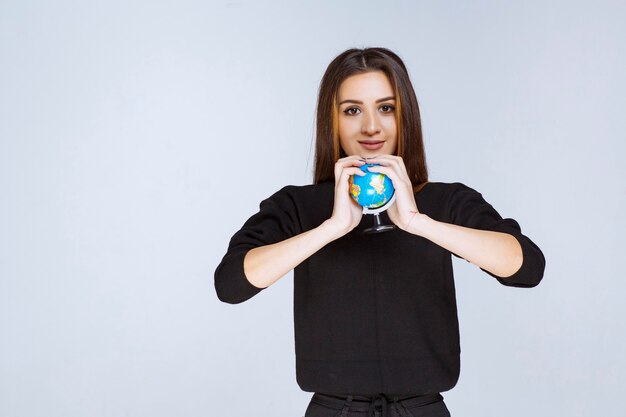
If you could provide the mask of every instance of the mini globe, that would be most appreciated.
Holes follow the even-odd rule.
[[[367,174],[363,176],[355,175],[350,176],[350,195],[356,202],[364,208],[364,212],[382,211],[386,209],[384,206],[393,201],[395,190],[391,181],[385,174],[374,172],[370,172],[367,168],[372,166],[376,166],[380,164],[365,164],[358,168]]]

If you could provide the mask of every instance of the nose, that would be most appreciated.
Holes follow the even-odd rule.
[[[380,122],[376,113],[371,113],[367,112],[362,119],[362,130],[361,128],[362,133],[370,136],[378,133],[381,131]]]

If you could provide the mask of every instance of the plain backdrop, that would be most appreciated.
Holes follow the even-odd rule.
[[[454,259],[461,335],[461,378],[454,389],[443,394],[453,416],[623,416],[626,366],[624,240],[626,200],[626,7],[623,1],[391,1],[387,2],[281,1],[85,1],[0,0],[0,417],[209,416],[302,416],[312,394],[300,390],[295,379],[292,273],[241,305],[222,304],[216,296],[212,277],[231,237],[258,208],[259,202],[287,184],[311,184],[316,93],[324,69],[337,54],[350,47],[383,46],[398,52],[408,66],[422,112],[427,157],[431,181],[460,181],[476,189],[505,217],[514,217],[545,254],[547,265],[543,282],[534,289],[507,288],[463,260]]]

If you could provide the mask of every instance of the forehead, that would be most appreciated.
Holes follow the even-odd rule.
[[[393,89],[387,76],[381,71],[376,71],[352,75],[345,79],[341,84],[338,91],[338,97],[340,101],[346,99],[359,99],[363,100],[369,98],[379,98],[393,95]]]

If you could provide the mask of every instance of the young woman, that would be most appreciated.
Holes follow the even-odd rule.
[[[260,203],[260,208],[233,236],[224,257],[215,272],[215,287],[220,300],[230,303],[244,302],[294,269],[294,308],[297,382],[303,391],[314,392],[305,417],[404,416],[450,416],[440,393],[454,388],[459,376],[459,333],[451,255],[470,261],[505,286],[534,287],[541,281],[546,261],[540,249],[522,232],[516,220],[501,217],[479,192],[461,183],[428,182],[418,104],[405,65],[395,53],[383,48],[349,49],[332,60],[321,82],[318,101],[314,184],[303,186],[288,185]],[[350,176],[364,174],[359,167],[366,163],[378,164],[368,170],[387,175],[395,188],[396,200],[381,216],[383,222],[395,224],[396,229],[383,233],[362,233],[373,221],[349,195]]]

